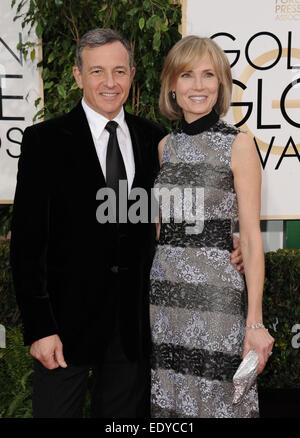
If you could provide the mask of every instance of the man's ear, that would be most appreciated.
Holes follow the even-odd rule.
[[[132,67],[130,75],[131,82],[132,82],[136,72],[136,68],[134,67]]]
[[[76,66],[74,66],[73,69],[73,75],[79,88],[81,89],[83,88],[82,81],[81,73],[78,67]]]

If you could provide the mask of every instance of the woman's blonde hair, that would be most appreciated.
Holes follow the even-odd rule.
[[[200,61],[202,57],[209,53],[219,81],[219,87],[218,98],[214,108],[220,117],[225,115],[230,107],[232,88],[232,78],[230,65],[226,55],[223,51],[213,40],[209,38],[190,35],[183,38],[175,44],[169,52],[165,60],[161,78],[162,82],[159,101],[160,112],[170,120],[180,119],[182,116],[182,111],[175,100],[172,97],[171,92],[177,80],[178,76],[190,66],[195,65],[195,62]]]

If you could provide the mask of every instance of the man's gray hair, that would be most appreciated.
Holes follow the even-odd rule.
[[[131,48],[129,42],[118,32],[112,29],[102,28],[91,30],[84,34],[80,39],[77,45],[76,51],[77,65],[79,71],[82,71],[82,52],[85,47],[89,47],[91,48],[100,46],[118,41],[123,44],[127,51],[129,56],[129,60],[130,68],[134,67],[133,66],[133,57]]]

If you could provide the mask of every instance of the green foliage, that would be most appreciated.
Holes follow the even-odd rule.
[[[127,111],[148,118],[159,121],[167,126],[172,126],[159,112],[158,105],[158,99],[160,87],[160,75],[164,58],[170,49],[181,37],[178,28],[181,22],[181,6],[179,2],[172,0],[75,0],[13,0],[12,4],[16,9],[16,19],[21,18],[23,27],[27,24],[34,28],[37,36],[42,39],[43,59],[40,65],[43,67],[42,76],[44,82],[45,106],[37,115],[46,119],[70,110],[80,99],[81,93],[74,80],[72,73],[72,67],[75,63],[75,48],[77,40],[88,30],[99,27],[109,27],[117,30],[129,40],[135,57],[137,70],[129,98],[126,105]],[[34,59],[37,53],[36,47],[30,42],[21,45],[24,55]]]
[[[20,323],[19,312],[17,308],[15,296],[13,289],[11,272],[9,262],[9,239],[0,239],[0,324],[4,326],[6,331],[6,348],[0,349],[0,380],[1,384],[0,397],[0,418],[25,418],[31,416],[31,401],[32,385],[31,381],[32,369],[32,360],[28,353],[28,348],[23,346],[23,339],[20,327]]]
[[[10,229],[10,225],[12,212],[12,205],[0,205],[0,236],[2,236],[6,237]]]
[[[1,384],[0,399],[0,418],[28,418],[32,417],[32,409],[31,405],[32,393],[32,376],[33,370],[32,363],[33,359],[28,353],[28,347],[23,347],[23,338],[19,327],[6,327],[6,348],[0,350],[0,380]]]
[[[9,239],[1,239],[0,242],[0,324],[6,326],[15,327],[19,320],[19,312],[17,308],[15,296],[13,291],[12,278],[9,262]]]
[[[268,328],[270,333],[275,339],[275,344],[273,350],[273,354],[270,358],[266,367],[258,381],[260,386],[266,388],[300,388],[300,348],[293,347],[292,340],[296,333],[291,330],[295,325],[300,324],[300,296],[299,292],[300,276],[300,250],[277,250],[279,251],[266,253],[266,271],[264,293],[264,323]],[[297,343],[299,346],[300,340]]]

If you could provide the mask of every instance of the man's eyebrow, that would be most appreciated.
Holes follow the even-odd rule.
[[[102,69],[103,67],[99,65],[94,65],[96,66],[91,66],[89,69],[89,71],[96,69]]]
[[[102,69],[106,68],[100,65],[94,65],[96,66],[91,66],[89,69],[89,71],[96,69]],[[128,68],[124,65],[118,65],[120,66],[115,66],[114,69],[124,69]]]

